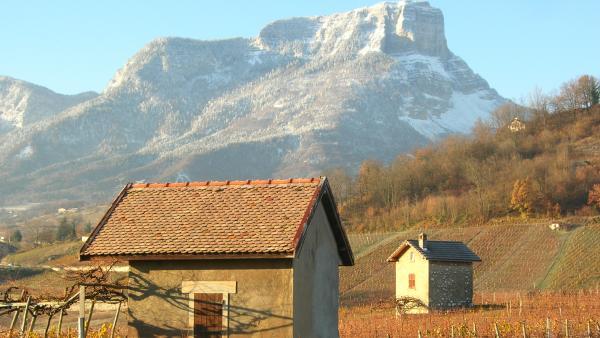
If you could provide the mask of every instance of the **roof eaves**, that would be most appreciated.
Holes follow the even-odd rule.
[[[90,255],[84,254],[97,235],[104,226],[112,214],[116,207],[121,201],[127,193],[130,188],[132,188],[133,184],[128,182],[125,186],[117,196],[105,214],[98,224],[94,229],[86,241],[81,248],[79,252],[79,261],[85,260]]]
[[[326,194],[328,203],[323,205],[326,211],[327,216],[335,238],[339,256],[344,266],[350,266],[354,265],[354,258],[351,247],[340,218],[326,177],[321,177],[319,185],[310,201],[305,214],[298,228],[293,240],[294,249],[294,255],[297,257],[302,247],[308,224],[310,224],[316,210],[317,205],[322,201]]]
[[[321,196],[323,184],[323,180],[321,180],[318,186],[310,200],[307,206],[304,214],[298,226],[294,236],[292,242],[294,249],[294,255],[297,255],[299,253],[303,243],[304,234],[305,234],[307,226],[313,218],[317,206]]]
[[[342,223],[335,201],[334,196],[329,185],[326,176],[323,180],[323,191],[322,196],[327,196],[326,202],[324,206],[330,219],[329,218],[330,223],[334,225],[333,231],[341,261],[344,266],[354,266],[354,257],[350,243]]]
[[[403,255],[407,248],[412,247],[416,249],[422,256],[424,254],[421,252],[411,244],[409,240],[406,240],[401,243],[401,245],[388,257],[387,261],[390,262],[396,262]]]
[[[167,260],[215,260],[238,259],[293,259],[294,255],[292,253],[282,252],[280,253],[250,253],[206,254],[111,254],[89,255],[81,258],[82,261],[102,261],[113,260],[136,261],[146,261],[150,260],[154,261]]]

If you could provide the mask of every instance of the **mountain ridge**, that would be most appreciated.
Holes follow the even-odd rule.
[[[362,160],[369,158],[389,161],[398,154],[453,133],[467,133],[476,119],[483,118],[505,100],[446,46],[442,12],[425,2],[383,3],[333,15],[279,20],[265,26],[257,37],[207,41],[179,38],[157,38],[139,51],[122,67],[99,95],[23,128],[0,135],[0,177],[7,182],[0,189],[0,202],[29,200],[32,195],[41,200],[60,198],[92,200],[105,199],[127,181],[152,180],[248,178],[274,176],[307,176],[317,174],[326,167],[341,166],[354,170]],[[93,190],[84,194],[80,186]]]
[[[0,75],[0,133],[8,131],[14,128],[21,128],[47,118],[64,110],[98,96],[98,93],[90,91],[71,95],[59,94],[45,87],[41,86],[25,81],[7,76]]]

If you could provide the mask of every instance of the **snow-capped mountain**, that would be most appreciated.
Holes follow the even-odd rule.
[[[44,119],[52,116],[79,103],[86,101],[98,95],[92,92],[88,92],[75,95],[64,95],[58,94],[46,88],[23,81],[4,76],[0,76],[0,133],[8,131],[17,128],[22,128]]]
[[[477,118],[484,118],[505,100],[447,47],[442,12],[423,1],[402,1],[398,3],[384,3],[335,15],[281,20],[267,25],[256,38],[207,41],[165,37],[153,41],[131,58],[100,95],[38,120],[23,124],[0,137],[0,197],[0,202],[30,200],[32,196],[40,200],[63,198],[92,200],[109,196],[124,182],[141,180],[214,179],[302,176],[315,175],[325,168],[343,166],[354,169],[366,158],[389,160],[398,154],[451,133],[467,133]],[[0,108],[5,99],[0,95]]]

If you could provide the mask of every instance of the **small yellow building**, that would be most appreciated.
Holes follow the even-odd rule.
[[[427,234],[421,233],[417,240],[406,240],[392,253],[387,262],[394,262],[396,266],[396,296],[399,310],[405,313],[426,313],[431,309],[450,309],[460,307],[472,307],[473,289],[473,263],[482,260],[462,242],[444,241],[431,241],[427,239]]]

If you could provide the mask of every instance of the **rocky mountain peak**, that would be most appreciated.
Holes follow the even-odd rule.
[[[449,53],[445,34],[443,13],[438,9],[430,6],[428,2],[424,1],[405,1],[399,2],[399,13],[395,28],[395,33],[400,39],[401,43],[401,47],[412,48],[416,51],[428,55],[439,56],[446,57]]]
[[[303,57],[346,56],[372,52],[397,53],[416,52],[426,55],[445,57],[449,56],[444,30],[444,20],[442,12],[425,1],[404,0],[399,2],[383,2],[370,7],[360,8],[349,12],[317,17],[295,18],[276,21],[268,25],[260,32],[257,43],[264,48]]]

